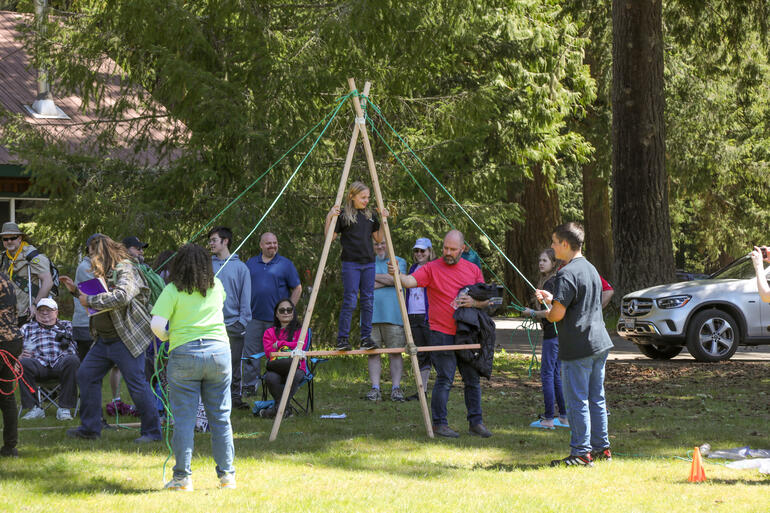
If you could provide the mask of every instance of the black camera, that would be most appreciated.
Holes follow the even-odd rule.
[[[55,341],[58,342],[62,350],[67,350],[71,342],[72,342],[71,335],[64,330],[60,329],[57,325],[52,328],[55,334]]]

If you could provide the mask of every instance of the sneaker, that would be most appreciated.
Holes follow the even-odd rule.
[[[469,434],[480,437],[484,438],[488,438],[492,436],[492,433],[486,427],[483,423],[478,423],[480,424],[470,425],[469,430]]]
[[[2,446],[0,449],[0,457],[18,457],[18,451],[16,447]]]
[[[380,389],[372,387],[365,397],[366,399],[367,400],[375,402],[381,400],[381,393]]]
[[[164,488],[173,491],[178,491],[191,492],[194,490],[191,477],[187,476],[182,478],[173,478],[172,480],[165,484]]]
[[[35,406],[27,412],[22,418],[22,420],[40,419],[45,417],[45,411],[38,406]]]
[[[378,349],[379,345],[373,341],[370,337],[366,337],[361,340],[360,348],[363,350],[369,350]]]
[[[401,388],[399,387],[394,387],[396,388],[392,388],[390,397],[391,401],[398,402],[403,402],[405,401],[405,397],[403,392]]]
[[[436,435],[449,438],[459,438],[459,433],[453,430],[447,425],[437,425],[439,426],[434,425],[433,430]]]
[[[95,440],[100,438],[100,434],[86,431],[78,427],[79,428],[71,428],[66,431],[66,435],[72,438],[76,438],[88,440]]]
[[[546,420],[548,419],[538,419],[530,424],[530,427],[544,429],[554,430],[555,426],[554,419]]]
[[[58,408],[57,411],[56,416],[57,420],[61,421],[65,421],[72,420],[73,418],[70,409],[66,408]]]
[[[549,464],[553,467],[562,466],[576,466],[593,467],[592,457],[591,459],[591,453],[587,453],[583,455],[571,455],[563,459],[554,460]]]
[[[220,477],[220,481],[219,486],[220,489],[236,489],[236,481],[234,473],[226,473]]]
[[[612,456],[610,448],[606,448],[602,450],[592,450],[590,454],[593,461],[603,460],[606,461],[612,461]]]
[[[275,418],[275,417],[277,413],[277,409],[273,406],[259,410],[258,415],[261,418]]]
[[[349,342],[347,337],[338,337],[337,342],[336,349],[340,351],[348,351],[352,349],[352,347]]]

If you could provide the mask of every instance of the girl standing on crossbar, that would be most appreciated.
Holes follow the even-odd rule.
[[[360,325],[361,349],[374,349],[378,347],[371,339],[375,273],[375,258],[372,238],[378,242],[382,241],[385,235],[376,213],[369,207],[370,189],[360,181],[355,181],[350,186],[343,209],[335,204],[327,215],[324,232],[325,236],[332,227],[337,234],[341,234],[342,260],[343,301],[340,313],[338,329],[337,349],[343,351],[352,349],[349,338],[352,315],[360,294]],[[387,209],[383,209],[381,214],[385,219],[389,215]]]

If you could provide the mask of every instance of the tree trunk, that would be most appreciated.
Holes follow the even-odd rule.
[[[537,259],[541,251],[550,246],[550,238],[553,230],[560,222],[560,208],[557,192],[541,172],[540,167],[536,166],[533,170],[533,180],[527,180],[522,188],[515,184],[509,184],[507,191],[508,202],[520,204],[524,214],[525,222],[512,225],[506,233],[506,253],[511,260],[533,285],[537,286],[538,274]],[[533,291],[514,269],[506,264],[505,271],[505,280],[507,285],[517,298],[517,303],[529,306],[534,297]]]
[[[615,257],[615,278],[619,295],[659,283],[674,281],[674,265],[670,226],[667,177],[665,165],[663,50],[661,0],[651,0],[643,2],[613,0],[612,10],[613,28],[612,135],[613,201],[613,234]]]
[[[597,47],[590,44],[586,51],[585,62],[589,67],[592,78],[597,82],[600,95],[589,108],[587,115],[582,121],[581,132],[595,149],[593,159],[583,167],[582,181],[583,189],[583,214],[585,234],[585,246],[584,253],[603,277],[613,284],[615,276],[613,266],[614,253],[612,239],[610,194],[609,194],[611,170],[610,118],[608,105],[611,101],[601,92],[606,91],[605,78],[608,74],[602,67],[612,65],[606,59],[599,59]]]
[[[614,284],[615,278],[613,267],[613,247],[611,223],[611,214],[608,176],[600,171],[597,162],[593,162],[583,167],[583,206],[585,237],[585,255],[605,279]]]

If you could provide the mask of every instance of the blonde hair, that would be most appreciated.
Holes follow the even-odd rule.
[[[131,258],[126,248],[121,244],[116,242],[106,235],[98,235],[92,239],[88,246],[89,254],[91,262],[91,271],[96,277],[107,278],[108,273],[115,269],[120,262]]]
[[[359,181],[354,181],[349,187],[345,202],[342,211],[342,215],[348,225],[350,225],[357,222],[357,210],[354,205],[353,198],[362,192],[370,189],[365,184]],[[371,207],[368,205],[363,211],[363,213],[368,220],[371,220],[373,213]]]

